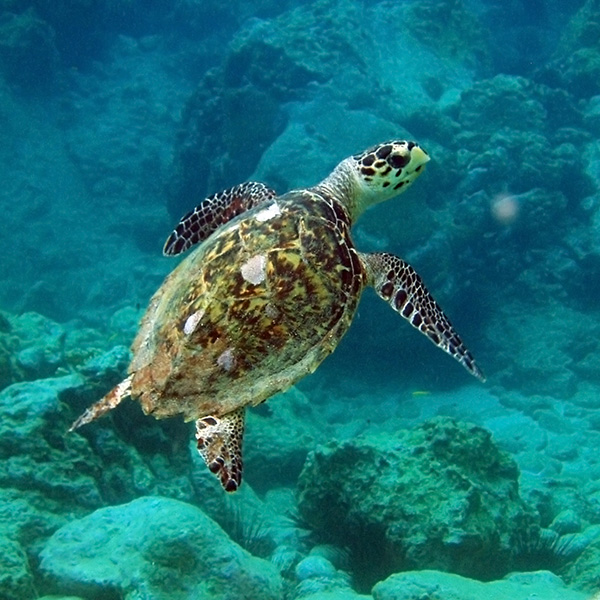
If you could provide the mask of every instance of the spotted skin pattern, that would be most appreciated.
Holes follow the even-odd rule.
[[[70,432],[78,428],[99,418],[120,404],[123,399],[131,396],[131,375],[116,386],[98,402],[95,403],[84,411],[72,425],[69,429]]]
[[[393,144],[386,144],[376,147],[354,157],[366,182],[371,182],[376,178],[387,175],[393,171],[396,181],[390,179],[383,182],[382,187],[386,188],[390,187],[395,190],[399,190],[408,182],[402,179],[403,169],[410,161],[410,153],[404,155],[392,154],[393,148]],[[406,147],[409,152],[417,145],[413,142],[406,142]]]
[[[239,408],[224,416],[220,419],[211,415],[196,420],[196,438],[198,451],[211,472],[218,476],[222,486],[227,492],[233,492],[237,490],[241,483],[243,465],[242,460],[242,443],[245,424],[245,408]]]
[[[351,225],[367,207],[402,193],[419,176],[430,157],[415,142],[395,141],[378,145],[341,162],[328,177],[312,188],[292,191],[280,196],[262,184],[246,183],[213,195],[184,216],[165,244],[165,255],[176,255],[196,245],[165,280],[151,300],[133,345],[128,377],[81,416],[71,429],[93,421],[130,396],[139,401],[144,412],[159,419],[179,415],[196,422],[197,450],[226,491],[237,491],[242,479],[242,447],[245,407],[256,405],[315,370],[334,349],[351,324],[364,288],[369,285],[410,323],[479,378],[484,378],[472,357],[411,266],[391,254],[361,254],[355,248],[350,234]]]
[[[361,254],[369,273],[369,281],[379,296],[412,325],[424,334],[437,346],[458,360],[469,372],[480,380],[485,382],[485,376],[438,304],[433,298],[425,286],[421,278],[411,266],[399,257],[388,253]]]
[[[246,182],[210,196],[204,200],[190,212],[183,216],[165,243],[162,253],[167,256],[174,256],[186,251],[194,245],[205,240],[220,226],[246,211],[261,203],[277,197],[275,192],[260,182]]]

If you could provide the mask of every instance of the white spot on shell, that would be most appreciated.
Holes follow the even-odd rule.
[[[268,303],[265,308],[265,313],[269,318],[274,319],[278,317],[279,315],[279,310],[273,305],[269,303]]]
[[[244,279],[250,283],[257,285],[264,281],[266,274],[266,269],[267,259],[265,255],[255,255],[246,261],[241,268],[241,273]]]
[[[195,312],[188,317],[185,323],[183,328],[184,334],[188,335],[192,334],[195,330],[198,324],[204,315],[206,311],[202,309]]]
[[[235,357],[231,349],[226,349],[217,359],[217,365],[224,369],[225,371],[229,372],[234,368],[235,364]]]
[[[276,216],[281,214],[281,212],[277,203],[278,202],[274,202],[264,209],[260,211],[256,214],[256,219],[261,222],[269,220]]]

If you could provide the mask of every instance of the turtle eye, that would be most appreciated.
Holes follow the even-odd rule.
[[[411,157],[410,152],[403,152],[394,154],[388,157],[388,163],[395,169],[400,169],[406,166],[410,161]]]

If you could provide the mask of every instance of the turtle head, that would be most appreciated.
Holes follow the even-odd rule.
[[[413,141],[395,140],[376,145],[359,154],[354,155],[341,162],[327,179],[321,184],[334,189],[344,188],[344,201],[353,221],[369,206],[392,198],[405,191],[424,170],[424,166],[431,159],[426,151]]]

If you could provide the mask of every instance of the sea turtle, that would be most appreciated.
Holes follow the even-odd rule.
[[[243,183],[209,197],[183,217],[164,245],[164,255],[177,255],[198,244],[197,248],[172,271],[152,298],[132,347],[133,357],[126,378],[74,422],[71,430],[90,422],[117,406],[126,397],[138,398],[145,413],[160,418],[182,415],[186,420],[196,420],[197,449],[211,471],[217,475],[226,492],[236,491],[242,480],[242,443],[246,406],[255,406],[313,371],[333,351],[351,323],[362,292],[367,285],[429,339],[460,362],[472,374],[483,381],[482,372],[415,270],[400,258],[388,253],[361,253],[353,246],[350,227],[367,207],[401,194],[422,172],[430,156],[413,141],[389,141],[343,160],[328,177],[314,187],[292,191],[280,196],[260,182]]]

